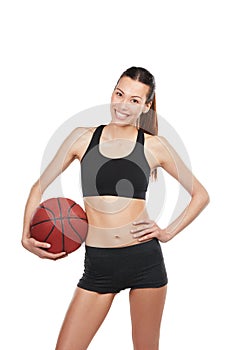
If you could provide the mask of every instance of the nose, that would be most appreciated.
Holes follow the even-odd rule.
[[[120,110],[123,112],[129,111],[128,110],[128,108],[126,104],[124,103],[123,102],[120,106]]]
[[[126,112],[129,111],[129,107],[127,99],[125,99],[120,103],[119,104],[119,108],[122,112]]]

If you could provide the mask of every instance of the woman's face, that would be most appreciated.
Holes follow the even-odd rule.
[[[134,80],[129,77],[122,77],[119,81],[112,94],[111,101],[111,108],[112,122],[135,125],[137,119],[142,113],[147,113],[151,106],[152,102],[146,103],[147,95],[149,91],[150,87],[138,81]]]

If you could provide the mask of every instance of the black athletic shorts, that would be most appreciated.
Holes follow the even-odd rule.
[[[114,247],[108,248],[85,246],[84,273],[76,286],[92,291],[103,293],[117,293],[124,289],[129,288],[133,289],[138,288],[156,288],[164,286],[168,283],[167,275],[162,252],[160,244],[157,238],[153,238],[152,240],[134,245],[122,247]]]

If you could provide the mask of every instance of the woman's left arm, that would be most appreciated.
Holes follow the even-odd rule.
[[[141,241],[156,237],[162,242],[166,242],[170,240],[194,220],[208,204],[210,200],[208,193],[204,187],[197,179],[188,168],[174,149],[164,136],[157,136],[154,138],[156,145],[154,149],[156,149],[156,158],[160,166],[172,176],[188,191],[192,198],[189,204],[175,220],[164,229],[162,229],[152,220],[138,221],[134,224],[138,227],[132,232],[135,238],[141,237],[138,239]],[[140,230],[140,224],[142,225]]]

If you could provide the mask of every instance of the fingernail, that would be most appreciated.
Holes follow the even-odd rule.
[[[47,245],[46,245],[48,248],[51,247],[51,244],[47,243]]]

